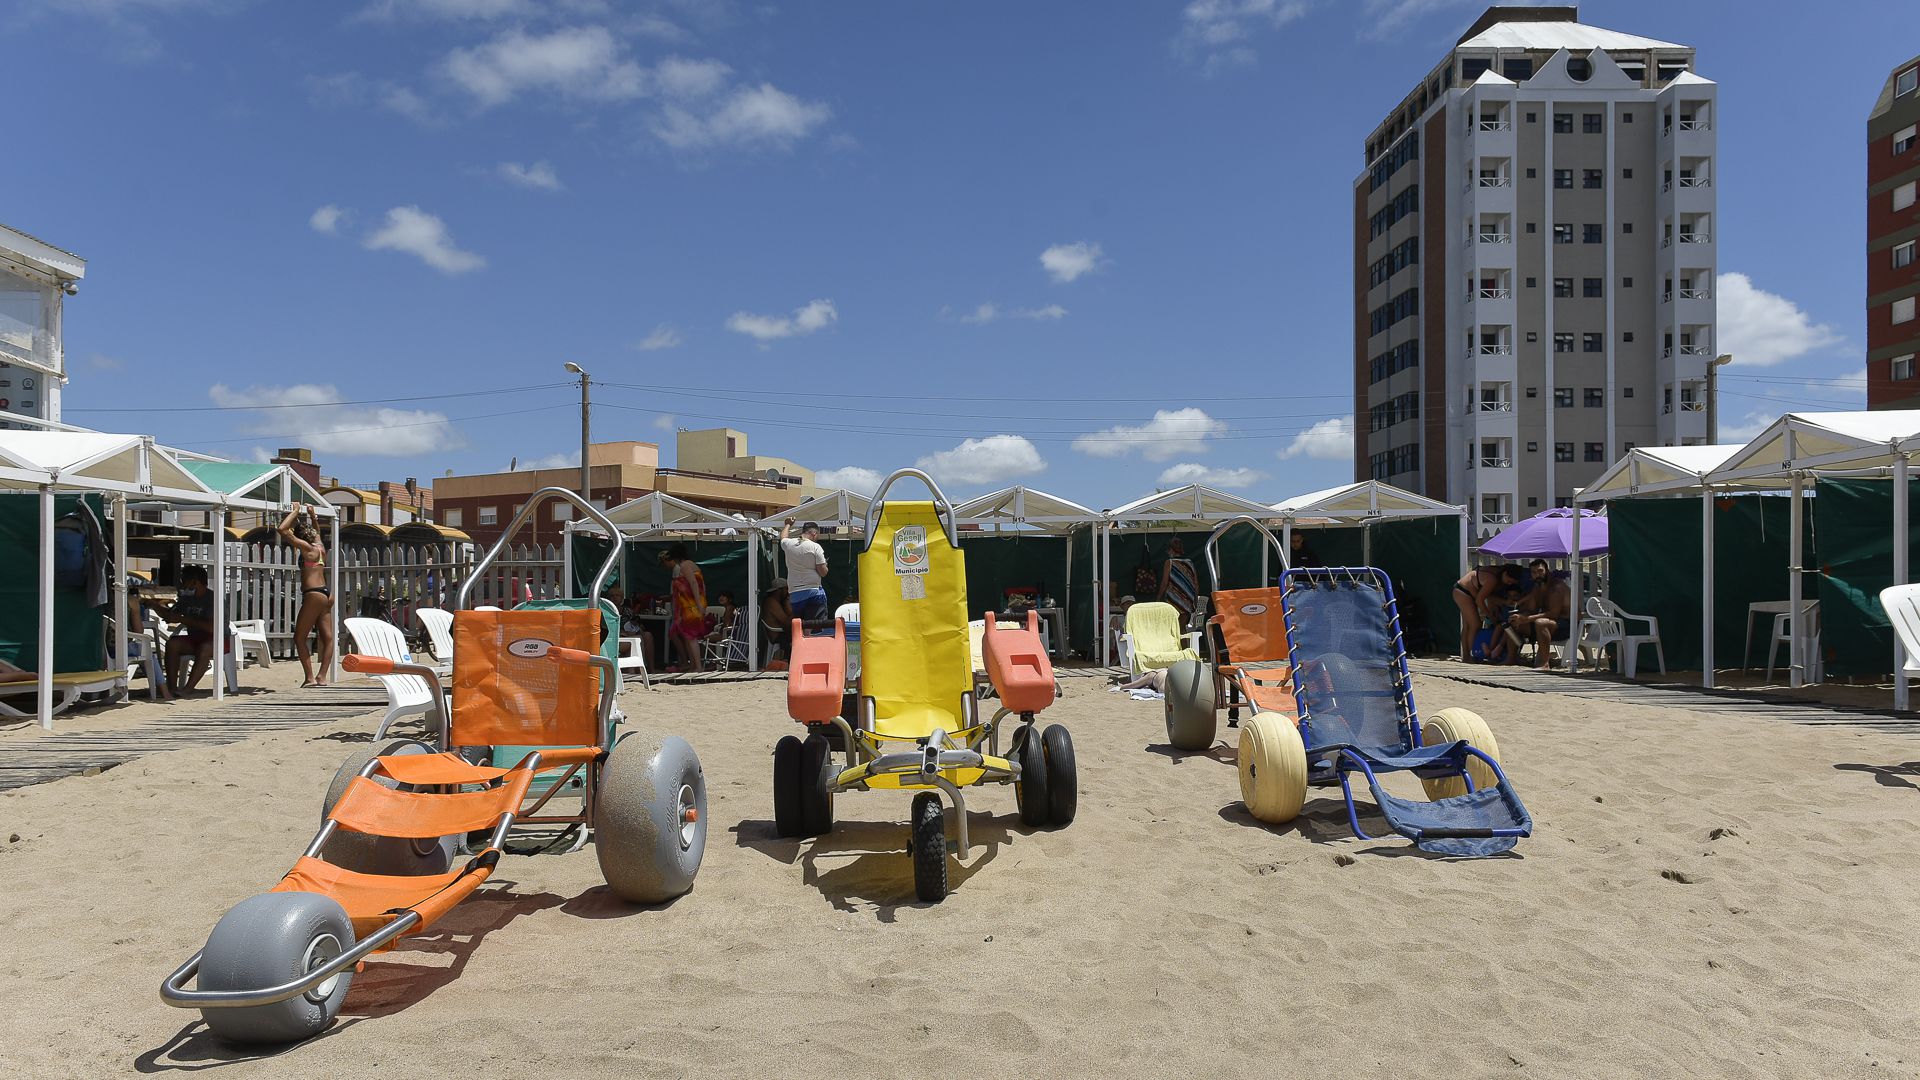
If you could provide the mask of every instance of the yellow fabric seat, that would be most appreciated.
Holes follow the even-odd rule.
[[[952,709],[945,709],[929,704],[901,704],[895,706],[891,716],[875,715],[873,732],[885,738],[918,740],[926,737],[936,730],[943,730],[951,734],[966,726],[964,718],[958,715],[958,701]]]
[[[1200,660],[1200,656],[1182,633],[1179,612],[1173,605],[1161,602],[1135,603],[1127,610],[1125,626],[1130,645],[1129,666],[1133,674],[1169,667],[1183,660]]]

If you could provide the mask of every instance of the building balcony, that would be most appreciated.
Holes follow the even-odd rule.
[[[1512,186],[1511,177],[1503,175],[1483,176],[1477,178],[1474,185],[1483,188],[1506,188]]]
[[[1512,244],[1512,234],[1504,232],[1481,232],[1477,234],[1477,243],[1486,244]]]
[[[1483,456],[1478,459],[1479,467],[1483,469],[1507,469],[1512,467],[1513,462],[1511,457],[1503,456]]]
[[[1682,345],[1678,351],[1682,356],[1700,356],[1713,355],[1713,348],[1708,345]]]
[[[1470,300],[1502,300],[1511,299],[1513,295],[1511,289],[1505,288],[1474,289],[1470,295]]]
[[[1681,120],[1678,125],[1681,131],[1712,131],[1711,121],[1704,119],[1694,119],[1692,120]]]
[[[1481,120],[1476,123],[1473,130],[1484,132],[1507,131],[1513,129],[1510,121],[1503,120],[1491,121]]]
[[[1678,236],[1668,236],[1664,238],[1662,244],[1663,248],[1671,247],[1676,241],[1681,244],[1708,244],[1712,242],[1711,234],[1704,232],[1679,233]]]
[[[1478,520],[1483,531],[1490,531],[1512,525],[1512,513],[1490,513],[1484,512],[1479,515]]]
[[[1714,297],[1710,289],[1691,289],[1683,288],[1678,291],[1679,297],[1683,300],[1710,300]]]
[[[1513,402],[1509,400],[1483,400],[1478,403],[1478,411],[1482,413],[1493,413],[1509,415],[1513,412]]]
[[[1498,344],[1488,345],[1484,344],[1477,346],[1471,346],[1467,353],[1467,358],[1472,359],[1479,356],[1513,356],[1513,346],[1509,344]]]

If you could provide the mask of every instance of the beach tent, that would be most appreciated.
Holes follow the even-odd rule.
[[[1098,511],[1038,489],[1015,485],[968,500],[955,507],[955,517],[967,563],[967,590],[973,612],[997,606],[1009,587],[1038,586],[1045,595],[1053,591],[1048,579],[1052,574],[1040,565],[1058,558],[1063,612],[1073,611],[1073,559],[1075,531],[1088,532],[1104,519]],[[1064,639],[1057,643],[1064,654],[1070,643]],[[1070,624],[1056,628],[1070,636]]]
[[[1112,538],[1115,533],[1154,531],[1197,534],[1201,543],[1217,524],[1242,515],[1265,521],[1276,517],[1269,505],[1196,483],[1159,491],[1105,512],[1097,530],[1092,577],[1102,585],[1094,590],[1093,625],[1102,664],[1111,663],[1111,636],[1104,631],[1109,622],[1111,587],[1107,584],[1113,580]],[[1262,582],[1269,572],[1267,547],[1263,541],[1251,541],[1246,553],[1251,562],[1253,546],[1258,548]],[[1214,587],[1201,558],[1196,566],[1202,573],[1201,591],[1210,593]],[[1200,558],[1197,543],[1191,557]]]
[[[1299,495],[1274,504],[1271,510],[1281,523],[1282,543],[1290,549],[1294,528],[1307,525],[1357,528],[1360,533],[1360,560],[1363,565],[1379,566],[1391,579],[1406,585],[1403,601],[1417,599],[1427,615],[1427,630],[1437,641],[1457,631],[1455,608],[1449,595],[1453,582],[1466,572],[1468,552],[1468,517],[1466,508],[1401,489],[1377,480],[1367,480]]]

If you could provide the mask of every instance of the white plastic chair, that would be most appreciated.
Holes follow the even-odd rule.
[[[230,635],[227,644],[227,651],[221,659],[220,667],[224,675],[227,694],[238,694],[238,666],[236,658],[238,649],[234,640]],[[156,616],[153,621],[153,631],[157,646],[157,657],[160,664],[164,667],[166,645],[174,636],[175,628]],[[188,658],[185,673],[191,673],[192,658]]]
[[[158,700],[158,689],[165,685],[165,668],[163,651],[156,640],[151,625],[130,630],[127,638],[128,654],[123,665],[110,660],[108,666],[112,668],[125,667],[127,674],[129,697],[132,679],[143,671],[148,682],[150,700]],[[110,644],[118,640],[117,634],[110,633],[108,640]],[[114,625],[109,619],[110,628]]]
[[[721,639],[702,638],[703,666],[718,666],[723,669],[728,668],[737,662],[744,668],[747,661],[747,613],[745,608],[737,608],[734,620]]]
[[[1904,651],[1904,665],[1900,673],[1911,679],[1920,678],[1920,583],[1892,586],[1879,592],[1880,602]]]
[[[1649,644],[1654,647],[1660,673],[1664,675],[1666,671],[1657,618],[1627,612],[1605,598],[1589,595],[1586,606],[1593,634],[1581,638],[1582,646],[1601,650],[1611,643],[1616,648],[1616,671],[1631,679],[1637,677],[1637,661],[1640,650]],[[1627,622],[1645,622],[1647,629],[1645,634],[1628,633]]]
[[[444,677],[451,677],[453,660],[453,642],[451,632],[453,618],[452,613],[438,608],[418,608],[415,612],[416,617],[428,635],[431,651],[435,662],[432,666]]]
[[[1806,672],[1807,679],[1812,682],[1824,681],[1824,662],[1820,644],[1819,604],[1817,600],[1806,600],[1802,605],[1803,627],[1809,653]],[[1792,656],[1792,629],[1790,612],[1775,615],[1772,632],[1768,646],[1768,661],[1765,669],[1767,680],[1771,681],[1779,649],[1783,645],[1788,646],[1788,657]]]
[[[243,658],[246,650],[251,649],[258,651],[255,660],[262,666],[271,666],[273,662],[265,619],[247,620],[229,622],[229,636],[233,644],[234,656]]]
[[[429,727],[444,726],[443,718],[438,715],[436,686],[429,686],[426,679],[412,674],[370,675],[388,694],[388,710],[376,726],[375,741],[384,738],[388,728],[395,720],[408,715],[422,715]],[[404,663],[411,663],[405,638],[400,629],[383,620],[354,616],[343,621],[358,653]]]

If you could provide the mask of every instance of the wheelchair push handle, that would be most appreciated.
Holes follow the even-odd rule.
[[[875,525],[886,494],[895,481],[909,477],[921,481],[928,489],[932,496],[932,501],[941,520],[946,539],[953,548],[958,550],[960,546],[958,532],[953,505],[930,475],[920,469],[904,468],[895,471],[886,478],[871,498],[864,520],[864,535],[863,550],[871,545]]]

